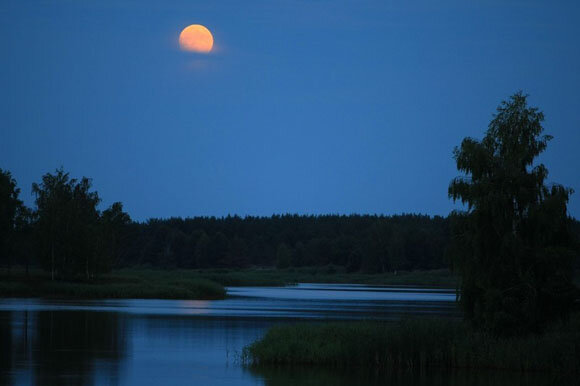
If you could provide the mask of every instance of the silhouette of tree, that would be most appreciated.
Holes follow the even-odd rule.
[[[205,231],[203,231],[198,238],[195,250],[195,255],[196,267],[201,268],[205,268],[211,265],[211,260],[209,249],[210,251],[210,246],[211,240]]]
[[[249,265],[248,249],[247,245],[244,239],[236,235],[233,238],[231,242],[227,260],[224,264],[228,267],[243,267]]]
[[[21,200],[18,198],[20,191],[15,180],[9,171],[0,170],[0,265],[10,267],[12,261],[12,257],[15,252],[14,247],[18,230],[22,228],[26,217],[26,212]]]
[[[534,165],[535,158],[546,149],[551,136],[542,135],[544,114],[536,108],[527,106],[526,96],[519,92],[500,104],[482,142],[467,137],[453,153],[459,170],[467,176],[454,178],[449,187],[449,195],[454,201],[459,200],[468,207],[466,211],[453,213],[453,243],[451,253],[454,268],[461,276],[460,299],[466,318],[478,326],[498,334],[510,334],[541,329],[547,321],[566,315],[574,299],[574,288],[572,284],[572,261],[570,223],[567,213],[567,202],[572,190],[556,184],[549,187],[544,184],[548,171],[543,164]]]
[[[71,277],[82,275],[88,280],[97,272],[98,246],[98,228],[99,214],[96,207],[100,200],[96,191],[91,193],[91,182],[88,178],[84,177],[79,181],[69,178],[69,174],[60,168],[53,174],[48,173],[43,176],[40,184],[33,183],[33,192],[36,196],[37,216],[36,230],[38,243],[38,257],[45,268],[49,269],[53,280],[58,276],[65,277]]]
[[[448,218],[409,214],[389,216],[365,215],[276,215],[269,217],[246,217],[230,216],[222,218],[210,217],[150,219],[145,222],[132,222],[120,203],[115,203],[100,214],[96,209],[98,196],[90,191],[90,180],[78,181],[72,179],[62,169],[43,177],[42,183],[34,185],[38,210],[34,212],[21,205],[14,223],[15,233],[11,236],[12,261],[26,264],[34,259],[57,277],[90,277],[115,267],[142,265],[169,268],[247,267],[252,266],[273,267],[278,264],[278,249],[281,244],[285,245],[290,255],[289,267],[332,265],[345,268],[348,272],[362,271],[372,273],[408,270],[445,268],[448,264],[445,255],[450,237]]]
[[[292,253],[289,247],[284,243],[280,243],[277,250],[276,261],[277,267],[283,269],[283,268],[287,268],[290,266],[292,257]]]
[[[131,218],[127,213],[123,211],[123,205],[119,202],[115,202],[107,209],[103,211],[100,220],[101,225],[102,249],[103,253],[100,261],[98,261],[98,271],[103,272],[109,271],[113,266],[117,266],[120,262],[122,258],[120,246],[124,243],[124,241],[127,236],[127,227],[131,222]]]

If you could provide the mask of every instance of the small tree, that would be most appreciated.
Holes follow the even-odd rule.
[[[291,262],[292,258],[292,252],[288,246],[284,243],[280,243],[278,246],[276,257],[276,265],[278,269],[282,269],[290,267]]]
[[[575,289],[572,283],[572,262],[570,220],[567,215],[567,202],[572,190],[556,184],[547,187],[544,182],[549,172],[543,164],[534,165],[535,158],[545,150],[551,136],[542,135],[544,114],[536,108],[527,106],[526,96],[520,92],[500,104],[482,142],[466,137],[459,148],[455,148],[454,155],[458,169],[467,175],[453,180],[449,187],[449,195],[454,201],[459,200],[467,206],[467,211],[452,213],[452,247],[451,252],[453,267],[461,276],[459,299],[467,319],[479,327],[504,335],[539,330],[550,320],[565,316],[573,303]]]
[[[195,251],[194,252],[195,262],[192,267],[199,268],[206,268],[210,266],[212,262],[210,258],[210,246],[211,240],[205,231],[202,231],[196,243]]]
[[[18,196],[19,196],[20,190],[10,172],[0,169],[0,265],[10,267],[14,250],[15,238],[20,225],[26,216],[26,210]]]
[[[98,230],[99,214],[96,207],[100,201],[97,192],[91,192],[91,182],[88,178],[84,177],[79,181],[69,178],[69,174],[64,172],[62,168],[57,170],[55,174],[48,173],[43,176],[40,184],[33,183],[32,191],[36,195],[37,217],[36,230],[37,234],[39,258],[43,266],[50,271],[53,281],[57,276],[66,277],[82,275],[89,280],[96,272],[96,261],[99,257],[98,246],[99,237]]]
[[[131,221],[130,215],[123,211],[123,206],[121,202],[115,202],[107,209],[103,211],[100,218],[101,230],[101,243],[102,257],[97,263],[98,271],[105,272],[109,271],[112,267],[119,264],[121,260],[120,251],[120,247],[126,235],[127,228]]]

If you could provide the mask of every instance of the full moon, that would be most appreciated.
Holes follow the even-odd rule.
[[[188,26],[181,31],[179,38],[179,43],[182,50],[187,51],[191,51],[203,53],[208,53],[212,50],[213,44],[213,37],[210,31],[205,26],[197,24],[193,24]]]

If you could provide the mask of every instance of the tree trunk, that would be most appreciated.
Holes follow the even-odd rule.
[[[55,242],[51,243],[51,280],[54,281],[54,243]]]

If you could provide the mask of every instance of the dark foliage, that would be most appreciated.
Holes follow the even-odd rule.
[[[525,95],[518,93],[500,105],[482,141],[466,138],[454,152],[457,168],[468,176],[454,179],[449,187],[449,196],[467,205],[467,211],[452,213],[452,246],[449,250],[453,260],[453,266],[461,276],[460,301],[466,317],[477,326],[499,334],[516,334],[543,329],[547,322],[567,315],[577,294],[572,282],[573,274],[574,244],[571,219],[567,216],[567,202],[572,190],[556,184],[546,187],[545,182],[548,172],[543,164],[534,164],[535,158],[544,151],[551,137],[542,134],[544,115],[536,108],[528,107]]]
[[[1,204],[3,208],[16,203],[18,210],[10,212],[10,232],[3,231],[2,238],[10,241],[10,252],[3,243],[3,263],[11,261],[28,267],[29,262],[39,264],[54,274],[54,278],[93,280],[98,275],[114,268],[135,266],[194,269],[201,268],[219,268],[275,267],[293,269],[297,267],[330,267],[337,272],[385,273],[390,272],[447,268],[450,236],[450,219],[438,216],[407,214],[391,216],[361,215],[276,215],[269,217],[247,217],[229,216],[222,218],[209,217],[154,219],[141,223],[133,222],[119,202],[101,212],[97,208],[99,197],[96,191],[91,190],[91,181],[86,178],[76,181],[61,169],[52,174],[48,173],[32,188],[37,197],[35,210],[26,209],[17,198],[16,182],[10,176],[7,180],[13,195],[3,195]],[[580,223],[574,222],[574,234],[580,234]]]
[[[41,265],[55,278],[92,280],[98,274],[110,271],[112,267],[145,266],[168,268],[213,268],[339,266],[349,272],[380,273],[406,270],[443,268],[447,265],[444,254],[449,237],[448,220],[442,217],[411,214],[392,216],[356,215],[324,215],[320,216],[276,215],[269,217],[246,217],[230,216],[223,218],[210,217],[155,219],[142,223],[132,222],[120,203],[115,203],[109,208],[101,212],[97,209],[100,199],[89,178],[73,179],[62,169],[57,169],[54,174],[48,173],[42,177],[42,182],[33,185],[33,192],[36,196],[36,207],[33,212],[22,206],[19,200],[13,201],[3,198],[3,206],[13,203],[19,208],[12,215],[11,239],[21,239],[19,245],[3,255],[15,256],[18,263],[27,263],[30,259]],[[10,178],[12,197],[17,197],[16,182]]]
[[[184,219],[174,218],[165,220],[153,219],[141,224],[132,224],[122,252],[122,266],[146,265],[165,267],[190,268],[267,266],[280,268],[333,265],[345,267],[349,272],[358,271],[370,273],[392,272],[398,270],[433,269],[446,267],[444,253],[448,240],[448,222],[445,218],[416,215],[387,216],[353,215],[348,216],[330,215],[320,216],[277,215],[270,217],[245,217],[229,216],[224,218],[202,217]]]
[[[74,278],[80,276],[90,280],[97,274],[109,271],[118,256],[119,244],[123,241],[120,234],[130,221],[128,215],[122,212],[122,204],[116,203],[101,215],[97,209],[100,199],[97,192],[91,190],[91,180],[85,177],[79,181],[72,179],[61,169],[56,170],[55,174],[48,173],[43,176],[40,184],[33,184],[32,190],[36,197],[36,207],[34,227],[34,239],[36,246],[36,256],[40,264],[51,273],[51,278]]]
[[[0,169],[0,266],[10,267],[14,256],[18,254],[18,249],[17,247],[20,243],[19,237],[26,229],[28,217],[28,212],[19,198],[20,189],[17,188],[17,185],[10,172]]]
[[[500,369],[518,372],[550,372],[554,374],[576,376],[580,370],[580,318],[576,313],[569,321],[552,325],[544,334],[513,338],[495,337],[482,331],[475,331],[464,323],[451,320],[433,319],[409,319],[391,323],[367,321],[287,324],[274,326],[259,340],[244,348],[242,355],[243,363],[255,367],[298,365],[318,365],[337,369],[353,367],[384,369],[391,373],[403,371],[424,371],[430,368],[457,369]]]

